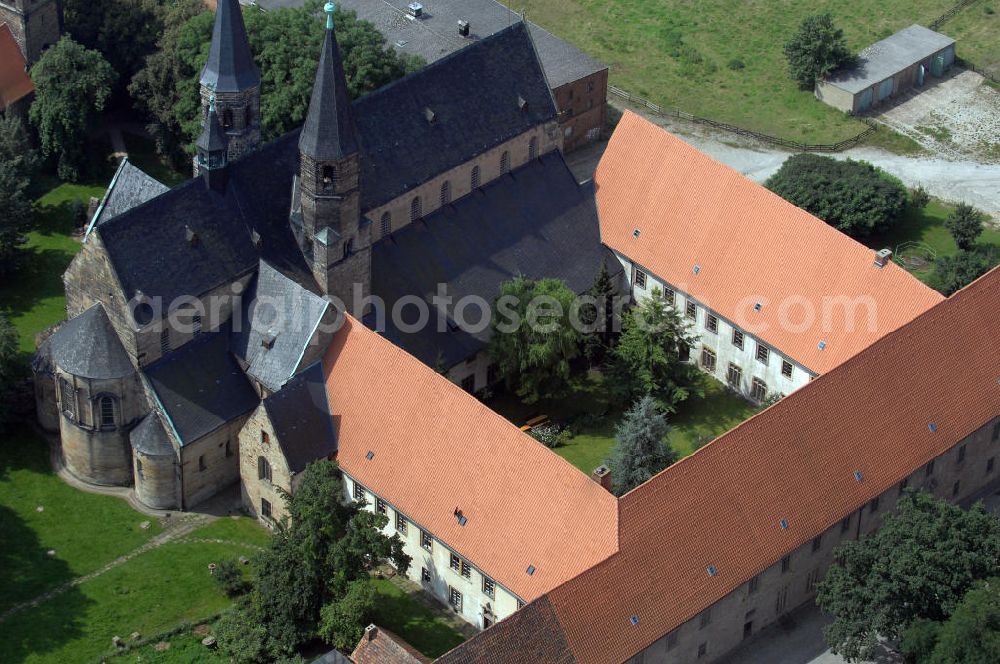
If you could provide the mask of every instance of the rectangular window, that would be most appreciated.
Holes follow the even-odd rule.
[[[760,577],[759,575],[752,578],[748,583],[748,594],[755,594],[759,588]]]
[[[707,643],[701,643],[698,647],[697,658],[704,658],[707,654]]]
[[[811,594],[815,592],[815,586],[818,581],[820,573],[818,569],[814,569],[807,575],[806,586],[806,593]]]
[[[107,427],[114,426],[115,422],[114,415],[114,403],[112,397],[102,397],[100,400],[100,413],[101,425]]]
[[[841,534],[845,533],[849,530],[851,521],[851,516],[849,515],[842,519],[841,524]]]
[[[909,478],[905,478],[898,484],[898,496],[902,496],[908,486]]]
[[[203,471],[207,468],[204,455],[200,455],[199,458],[198,463],[199,467],[199,471]]]
[[[636,268],[634,278],[634,284],[636,288],[645,289],[647,284],[647,277],[646,273]]]
[[[467,561],[463,560],[461,562],[461,575],[467,579],[471,579],[471,565]]]
[[[669,288],[664,288],[663,295],[663,299],[665,303],[671,306],[674,306],[676,301],[676,296],[675,291]]]
[[[462,593],[455,588],[451,587],[449,594],[449,603],[455,610],[460,612],[462,610],[462,606],[463,600]]]
[[[876,497],[872,499],[869,503],[869,514],[873,514],[877,512],[879,508],[880,499],[877,495]]]
[[[993,472],[994,470],[995,461],[995,457],[990,457],[992,458],[988,459],[986,469],[986,473],[989,474]]]
[[[431,583],[431,576],[429,570],[425,567],[421,567],[421,581],[424,583]]]
[[[398,532],[404,536],[407,534],[407,528],[408,528],[406,519],[403,515],[396,511],[395,520],[395,527]]]
[[[707,348],[703,348],[701,356],[701,364],[704,369],[710,373],[714,373],[716,366],[716,357],[715,353]]]
[[[813,554],[820,550],[822,542],[822,535],[820,535],[815,537],[812,541],[811,549]]]
[[[491,599],[495,597],[495,585],[494,581],[484,576],[482,584],[483,593]]]
[[[781,573],[787,573],[790,569],[791,555],[789,554],[782,558],[781,563]]]
[[[767,386],[763,381],[756,377],[752,378],[751,393],[751,398],[758,402],[762,402],[766,399],[767,393]]]
[[[958,480],[957,479],[953,485],[952,493],[952,497],[957,497],[960,491],[960,481]]]
[[[354,483],[353,496],[355,500],[360,501],[365,501],[365,488],[359,482],[355,481]]]
[[[737,365],[730,363],[727,372],[727,384],[737,390],[741,389],[742,381],[742,369]]]
[[[261,498],[261,512],[262,516],[269,519],[272,518],[272,508],[271,504],[268,500]]]
[[[428,551],[432,551],[433,545],[433,539],[431,535],[425,531],[421,530],[421,547]]]
[[[708,626],[711,622],[712,617],[711,609],[707,609],[700,614],[699,623],[699,629],[703,629]]]
[[[782,375],[788,378],[792,378],[793,369],[793,365],[786,360],[782,360]]]
[[[784,611],[787,604],[787,596],[788,590],[787,585],[785,588],[781,589],[778,593],[776,597],[776,613],[780,614]]]
[[[450,565],[451,569],[457,572],[460,572],[461,566],[461,560],[459,556],[454,553],[450,553]]]
[[[992,433],[991,440],[993,442],[997,442],[1000,438],[1000,422],[997,422],[994,426]]]
[[[692,320],[696,320],[697,316],[697,307],[694,302],[688,301],[686,304],[686,312],[685,314],[687,318]]]
[[[387,506],[384,500],[380,498],[376,497],[375,504],[375,508],[377,513],[385,515],[387,514]]]
[[[935,461],[931,460],[925,467],[925,477],[929,477],[933,475],[934,469],[934,465]]]
[[[756,352],[756,360],[763,364],[767,366],[769,359],[769,348],[758,342]]]
[[[734,328],[732,338],[732,344],[736,347],[742,350],[744,347],[744,335],[742,331],[735,329]]]
[[[715,315],[707,314],[706,317],[705,327],[709,332],[717,334],[718,332],[718,319]]]
[[[966,452],[966,445],[962,444],[958,449],[957,459],[957,463],[961,464],[965,460]]]

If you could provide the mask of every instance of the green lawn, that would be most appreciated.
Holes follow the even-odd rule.
[[[958,54],[969,60],[977,66],[990,72],[995,76],[1000,76],[1000,12],[1000,0],[984,0],[962,12],[945,24],[941,30],[958,40]]]
[[[525,0],[522,4],[531,19],[610,65],[610,83],[665,106],[799,141],[831,144],[860,132],[865,126],[820,102],[788,78],[782,46],[807,14],[829,10],[855,52],[913,23],[927,24],[952,6],[955,0],[815,0],[811,2],[748,2],[744,0],[659,0]],[[942,29],[958,39],[958,53],[985,63],[1000,61],[997,17],[985,15],[981,6],[974,6]]]
[[[599,373],[592,370],[585,379],[578,382],[569,397],[556,401],[548,401],[533,405],[524,404],[513,395],[505,392],[498,394],[488,402],[489,406],[518,426],[538,415],[546,415],[556,423],[573,422],[574,437],[553,450],[588,475],[595,468],[605,462],[614,443],[614,428],[622,416],[622,411],[613,404]],[[686,456],[714,438],[735,426],[756,412],[756,407],[704,374],[701,378],[704,391],[704,397],[693,397],[681,404],[675,414],[668,416],[671,428],[667,443],[682,457]]]
[[[156,521],[134,511],[121,499],[81,492],[67,485],[51,472],[47,443],[25,430],[14,430],[5,435],[0,451],[0,589],[0,612],[15,604],[33,598],[66,581],[95,570],[121,555],[136,548],[161,529]],[[140,522],[151,520],[150,529],[140,529]],[[56,551],[52,557],[46,553],[50,550]],[[8,631],[5,624],[0,631]]]
[[[391,581],[386,579],[373,579],[379,599],[374,623],[395,633],[429,658],[436,658],[455,647],[464,641],[464,637]]]

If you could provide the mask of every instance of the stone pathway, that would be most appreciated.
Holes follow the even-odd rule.
[[[0,615],[0,623],[22,610],[35,607],[60,595],[70,589],[106,573],[141,554],[159,547],[168,542],[178,540],[198,528],[218,518],[203,514],[186,514],[173,520],[165,527],[164,531],[155,536],[139,547],[115,559],[94,571],[66,582],[33,599],[21,603],[12,607]]]
[[[219,544],[229,546],[255,550],[256,551],[264,551],[265,547],[244,542],[214,538],[198,538],[185,537],[174,540],[177,543],[200,543]]]

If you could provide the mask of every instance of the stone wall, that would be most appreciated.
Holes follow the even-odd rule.
[[[553,93],[560,113],[559,125],[563,135],[564,151],[569,153],[598,139],[604,126],[606,113],[608,82],[608,70],[606,69],[554,89]]]
[[[239,480],[239,431],[248,417],[240,416],[199,439],[186,444],[181,449],[181,509],[189,510],[233,483]]]
[[[176,456],[172,455],[165,455],[153,456],[133,451],[134,461],[135,493],[138,499],[144,504],[155,509],[178,509],[177,490],[179,482],[178,472],[179,468]]]
[[[232,161],[259,146],[261,138],[260,123],[260,96],[258,86],[236,93],[216,92],[202,85],[200,92],[202,107],[202,127],[207,118],[210,99],[214,95],[217,114],[222,124],[227,110],[231,112],[232,124],[228,129],[223,125],[229,140],[227,153],[228,159]],[[197,162],[195,158],[194,175],[198,175]]]
[[[562,136],[555,121],[537,127],[483,153],[463,164],[445,172],[381,206],[367,212],[366,216],[372,223],[372,238],[375,242],[388,234],[384,232],[383,215],[389,214],[389,233],[394,232],[410,223],[412,202],[415,197],[420,197],[421,216],[427,216],[441,206],[442,185],[446,181],[450,183],[451,200],[456,201],[472,191],[471,174],[475,166],[480,166],[480,187],[501,176],[501,158],[505,151],[509,153],[510,161],[509,170],[515,169],[529,161],[529,148],[532,138],[536,140],[538,156],[562,148]]]
[[[245,509],[269,526],[284,519],[287,515],[286,502],[277,489],[292,492],[294,476],[289,469],[265,409],[262,404],[248,420],[239,435],[241,493]],[[260,478],[259,459],[262,457],[267,460],[271,471],[271,479]],[[262,512],[262,500],[266,500],[271,505],[271,518],[266,517]]]
[[[628,664],[680,664],[696,660],[708,663],[718,661],[747,638],[804,603],[815,601],[815,582],[822,579],[833,560],[834,549],[845,540],[854,540],[879,528],[884,513],[893,509],[904,488],[924,490],[944,499],[963,504],[1000,486],[996,461],[1000,453],[1000,415],[949,450],[881,494],[878,499],[860,506],[833,524],[823,533],[788,555],[787,564],[777,561],[761,570],[755,579],[742,585],[701,614],[697,615],[662,637],[643,652],[630,659]],[[706,654],[697,654],[703,645]]]

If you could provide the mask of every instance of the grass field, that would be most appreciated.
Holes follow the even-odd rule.
[[[386,579],[374,579],[378,599],[378,603],[374,623],[397,634],[426,656],[436,658],[464,641],[464,637],[460,634],[390,580]]]
[[[865,125],[818,101],[788,78],[782,47],[806,15],[829,10],[844,32],[850,48],[856,51],[913,23],[927,24],[953,5],[955,0],[870,0],[797,2],[753,0],[659,0],[523,0],[530,19],[610,65],[610,83],[665,106],[790,139],[812,143],[833,143],[859,133]],[[942,29],[958,39],[958,53],[985,63],[1000,60],[997,20],[976,4]]]
[[[590,371],[586,380],[580,381],[566,399],[530,405],[521,403],[513,394],[501,393],[487,403],[492,408],[518,426],[535,416],[543,414],[558,423],[565,423],[583,414],[592,415],[590,422],[575,426],[576,432],[570,440],[553,450],[582,471],[589,474],[595,468],[605,462],[614,443],[614,430],[622,415],[622,410],[613,405],[599,373]],[[667,416],[671,429],[667,442],[681,457],[688,455],[714,438],[735,426],[756,412],[757,408],[707,376],[701,375],[704,397],[693,397],[679,405],[677,413]]]

